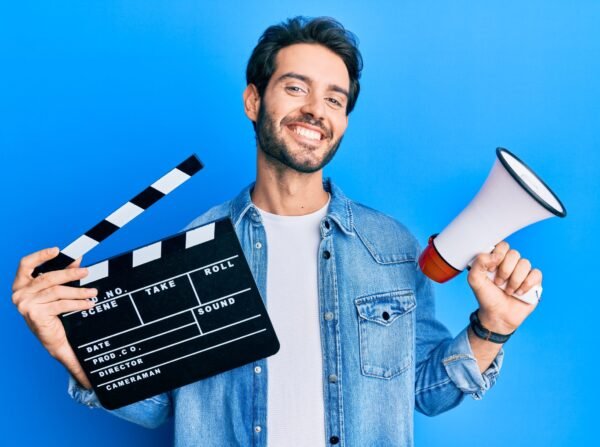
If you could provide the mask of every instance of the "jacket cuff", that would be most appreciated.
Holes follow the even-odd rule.
[[[100,408],[102,407],[94,391],[81,387],[78,383],[73,377],[69,375],[68,392],[69,396],[79,403],[87,406],[91,408]]]
[[[493,386],[499,374],[503,362],[504,352],[502,348],[491,364],[482,374],[479,370],[479,367],[471,348],[468,337],[468,326],[459,334],[447,348],[443,361],[446,371],[450,378],[460,390],[478,400],[482,399],[485,392]]]

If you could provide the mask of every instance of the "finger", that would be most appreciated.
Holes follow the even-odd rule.
[[[61,301],[56,301],[42,305],[40,306],[44,306],[44,311],[48,315],[57,316],[63,314],[63,313],[76,312],[87,310],[93,307],[95,303],[85,300],[59,300]]]
[[[36,267],[51,259],[52,259],[58,255],[59,251],[58,246],[41,250],[28,255],[22,258],[19,263],[12,289],[14,291],[24,286],[32,280],[31,274]]]
[[[501,262],[505,257],[508,252],[509,252],[510,248],[509,244],[505,241],[500,241],[494,248],[492,252],[492,254],[496,254],[500,260]]]
[[[72,269],[66,269],[49,272],[39,276],[32,281],[28,289],[29,293],[36,293],[42,290],[58,285],[63,284],[81,279],[88,275],[88,268],[74,268]]]
[[[518,296],[524,294],[530,290],[535,286],[540,285],[542,281],[542,272],[538,269],[532,269],[529,273],[526,278],[521,285],[515,292]]]
[[[516,250],[510,249],[506,254],[504,258],[498,267],[494,283],[499,286],[505,283],[511,275],[515,268],[520,258],[520,254]]]
[[[69,268],[79,268],[81,264],[82,260],[82,257],[80,257],[77,259],[72,263],[68,266],[66,267]]]
[[[51,259],[57,256],[59,252],[58,247],[51,247],[33,253],[26,256],[21,259],[20,263],[19,268],[29,269],[33,270],[34,268]]]
[[[470,285],[474,290],[478,290],[488,281],[487,272],[495,270],[499,262],[498,255],[491,253],[485,253],[477,256],[472,264],[467,278]]]
[[[494,247],[491,253],[487,254],[481,254],[476,258],[471,267],[479,270],[485,272],[491,271],[491,272],[495,271],[498,266],[503,260],[510,247],[506,241],[502,241]]]
[[[42,304],[60,300],[87,299],[96,297],[98,292],[96,288],[87,288],[73,287],[58,285],[46,289],[34,298],[31,301]]]
[[[485,273],[489,271],[494,268],[497,262],[493,253],[482,253],[476,257],[471,266],[471,271],[477,271],[475,272]]]
[[[528,275],[531,269],[531,262],[524,258],[520,258],[518,262],[508,280],[508,283],[505,289],[505,294],[511,295],[519,288]]]

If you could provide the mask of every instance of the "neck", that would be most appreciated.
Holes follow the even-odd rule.
[[[294,216],[312,213],[322,208],[327,202],[329,197],[322,184],[322,170],[308,174],[295,171],[283,165],[279,162],[267,156],[262,150],[258,149],[257,158],[257,179],[252,194],[252,201],[258,208],[273,214]]]

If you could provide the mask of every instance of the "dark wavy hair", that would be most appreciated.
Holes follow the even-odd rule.
[[[330,17],[307,18],[302,16],[298,16],[267,28],[260,38],[249,59],[246,71],[246,83],[256,85],[259,95],[262,97],[269,81],[276,68],[275,61],[277,54],[281,49],[294,44],[305,43],[321,44],[342,58],[347,68],[350,80],[350,86],[346,112],[347,115],[353,110],[359,94],[360,88],[359,80],[363,64],[362,57],[358,49],[358,39],[353,33],[345,29],[341,23]]]

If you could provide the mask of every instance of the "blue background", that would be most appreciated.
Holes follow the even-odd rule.
[[[334,16],[359,36],[365,63],[361,94],[340,152],[326,171],[351,197],[394,216],[410,227],[422,243],[445,226],[475,194],[493,164],[495,146],[508,147],[528,163],[552,186],[568,208],[567,219],[550,219],[515,234],[508,240],[544,272],[545,299],[506,347],[506,363],[496,387],[479,403],[467,398],[459,408],[435,418],[416,416],[417,446],[568,446],[593,444],[596,437],[598,314],[596,261],[599,207],[598,198],[600,105],[600,2],[590,1],[467,2],[463,1],[355,2],[343,1],[210,2],[190,1],[14,2],[0,11],[0,188],[2,212],[0,271],[1,417],[3,445],[165,445],[171,441],[171,424],[152,432],[80,406],[66,396],[66,373],[39,345],[11,304],[10,287],[19,258],[45,246],[66,245],[194,151],[207,165],[201,174],[93,251],[84,261],[90,263],[176,232],[210,206],[228,199],[255,177],[255,151],[253,131],[242,110],[245,63],[261,32],[271,24],[297,14]],[[476,304],[463,276],[437,288],[439,316],[455,334],[462,328]]]

